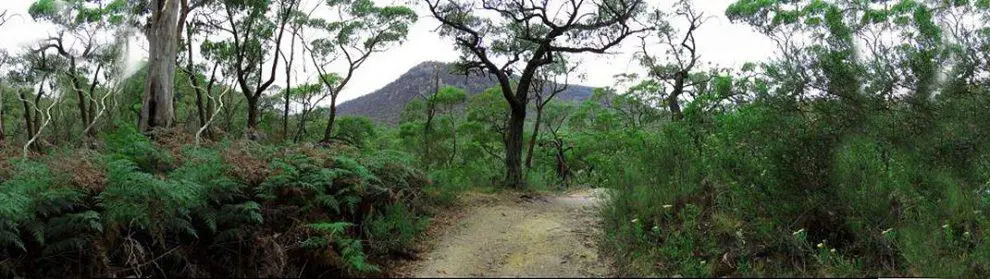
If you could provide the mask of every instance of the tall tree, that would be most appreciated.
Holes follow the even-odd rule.
[[[527,106],[536,73],[544,66],[551,64],[563,53],[603,53],[619,44],[629,36],[647,31],[650,27],[636,27],[634,18],[646,8],[644,0],[614,0],[590,2],[579,0],[545,1],[503,0],[426,0],[432,16],[442,23],[440,31],[442,35],[454,38],[457,46],[463,53],[465,70],[476,70],[489,73],[496,78],[504,98],[508,103],[511,111],[508,132],[505,141],[505,157],[506,173],[504,182],[507,187],[521,188],[525,186],[522,169],[523,133]],[[491,17],[481,16],[480,13],[491,13]],[[518,79],[513,75],[519,71]]]
[[[274,1],[223,0],[212,5],[213,11],[225,15],[222,19],[208,18],[206,25],[210,31],[225,32],[229,37],[219,41],[206,40],[202,46],[205,57],[222,63],[229,73],[233,74],[236,79],[236,83],[245,98],[247,109],[247,136],[253,140],[261,136],[258,127],[260,120],[260,103],[262,96],[275,81],[277,68],[280,63],[280,53],[286,26],[289,22],[291,12],[299,4],[299,0],[279,0],[275,12],[270,12]],[[270,57],[271,65],[266,77],[264,67]],[[268,18],[274,13],[274,21]]]
[[[157,127],[167,128],[171,127],[175,117],[173,101],[174,97],[174,77],[178,44],[180,3],[176,0],[151,0],[151,16],[146,33],[149,44],[148,74],[142,99],[142,108],[139,120],[139,127],[141,131],[148,131]]]
[[[296,47],[296,43],[300,37],[305,23],[309,15],[304,14],[297,10],[292,10],[290,15],[291,21],[290,30],[291,28],[290,45],[287,56],[283,50],[280,54],[285,61],[285,79],[286,87],[283,92],[284,92],[283,120],[282,124],[283,140],[288,140],[290,137],[289,124],[289,120],[292,84],[292,75],[295,69],[293,66],[295,61]]]
[[[118,53],[117,48],[122,41],[113,36],[121,30],[115,28],[125,21],[122,14],[127,13],[127,2],[122,0],[104,1],[93,1],[73,0],[69,1],[37,0],[29,9],[29,13],[34,19],[56,24],[60,28],[57,35],[47,37],[35,52],[46,52],[52,50],[67,61],[64,71],[59,71],[70,80],[68,91],[76,93],[77,103],[80,119],[85,126],[92,126],[96,119],[98,102],[94,94],[99,83],[100,74],[116,60]],[[86,140],[96,135],[96,129],[84,129]],[[87,82],[86,77],[90,71],[92,77]]]
[[[544,69],[539,73],[534,81],[533,91],[533,95],[535,103],[536,113],[533,130],[530,137],[525,163],[527,170],[532,167],[532,160],[538,136],[541,128],[544,109],[557,95],[567,90],[569,83],[569,75],[576,68],[572,67],[568,67],[563,59],[558,59],[558,63]],[[563,75],[563,80],[559,77]]]
[[[687,27],[682,36],[666,19],[670,16],[658,10],[653,12],[650,17],[650,23],[655,26],[657,38],[666,49],[665,54],[673,58],[673,62],[661,63],[661,58],[650,52],[646,37],[642,38],[641,50],[639,54],[641,63],[648,69],[648,73],[651,78],[661,81],[670,88],[664,101],[668,107],[672,120],[676,121],[682,119],[683,115],[680,106],[680,98],[687,88],[709,82],[703,79],[692,82],[692,75],[700,60],[697,48],[695,33],[705,21],[703,13],[697,12],[689,0],[680,0],[675,5],[675,16],[684,18],[687,23]]]
[[[194,57],[193,36],[201,31],[203,23],[194,18],[190,20],[189,15],[196,9],[207,4],[209,0],[201,0],[191,3],[187,0],[182,0],[181,3],[177,30],[177,40],[182,42],[181,35],[184,31],[186,35],[185,40],[186,60],[185,73],[196,94],[197,116],[201,127],[206,126],[208,115],[212,114],[205,103],[209,102],[210,98],[203,96],[210,94],[209,87],[203,88],[201,82],[201,74],[198,70]],[[215,73],[218,63],[214,63],[213,72]]]
[[[330,19],[318,18],[310,19],[309,26],[317,31],[320,35],[310,42],[307,48],[311,55],[315,67],[324,86],[330,90],[330,105],[328,119],[321,142],[326,143],[331,142],[336,116],[336,105],[340,93],[352,78],[354,74],[367,60],[374,53],[383,51],[404,41],[408,33],[410,25],[417,20],[416,13],[406,6],[376,6],[372,0],[329,0],[325,3],[338,17]],[[345,69],[342,75],[329,72],[326,67],[342,58]]]
[[[445,119],[449,122],[451,131],[451,152],[446,161],[447,165],[452,164],[457,154],[457,148],[458,144],[457,137],[457,117],[453,112],[456,106],[464,103],[467,99],[465,90],[452,86],[445,86],[432,96],[428,102],[433,103],[430,107],[435,108],[441,108],[446,115]]]
[[[307,125],[309,122],[309,117],[314,110],[318,108],[317,104],[321,102],[329,96],[329,91],[325,88],[321,82],[310,84],[301,84],[298,86],[294,87],[289,91],[285,91],[284,94],[290,94],[290,98],[295,100],[301,107],[301,108],[298,114],[298,126],[295,134],[293,138],[293,142],[300,142],[307,134]]]

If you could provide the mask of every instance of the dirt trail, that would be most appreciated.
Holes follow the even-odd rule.
[[[471,194],[463,199],[465,205],[469,207],[432,243],[433,250],[420,256],[422,260],[407,265],[404,276],[423,277],[601,277],[606,275],[606,264],[598,257],[597,240],[599,225],[595,217],[599,196],[598,191],[581,191],[557,196],[534,197],[522,194]]]

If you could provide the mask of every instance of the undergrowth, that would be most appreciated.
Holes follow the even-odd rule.
[[[0,277],[62,277],[71,274],[81,277],[163,276],[202,277],[320,277],[375,274],[382,271],[379,263],[391,253],[404,251],[429,220],[425,214],[424,188],[435,187],[425,173],[411,167],[410,156],[398,151],[359,152],[307,145],[269,146],[243,141],[215,143],[205,147],[165,144],[167,135],[151,140],[126,126],[104,137],[105,149],[94,151],[56,151],[27,160],[10,159],[11,175],[0,182],[0,259]]]
[[[758,102],[722,113],[703,115],[689,113],[686,121],[666,124],[657,132],[632,131],[613,135],[602,141],[584,139],[585,149],[612,148],[614,153],[597,152],[603,162],[624,162],[619,170],[603,170],[587,177],[617,190],[603,211],[605,233],[602,247],[625,275],[648,276],[869,276],[873,275],[910,276],[985,277],[990,275],[990,221],[986,214],[990,208],[990,144],[984,111],[956,115],[959,103],[947,98],[930,121],[921,122],[913,110],[883,110],[862,118],[832,113],[836,104],[827,100],[814,101],[801,110],[789,110],[777,104]],[[603,135],[575,135],[575,140]],[[598,169],[615,167],[600,162]],[[985,98],[968,102],[986,102]]]

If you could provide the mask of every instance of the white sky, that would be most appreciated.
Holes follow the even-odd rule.
[[[341,102],[375,91],[394,80],[410,68],[424,61],[454,62],[460,55],[454,50],[452,40],[444,38],[433,32],[440,23],[431,18],[421,1],[410,1],[420,16],[419,20],[412,28],[407,41],[402,45],[381,53],[374,54],[355,75],[352,81],[341,94]],[[699,51],[703,60],[720,66],[737,67],[746,62],[763,60],[772,55],[774,48],[769,40],[742,24],[732,24],[724,15],[725,8],[735,0],[695,0],[696,8],[711,17],[696,34]],[[639,38],[630,38],[611,55],[582,55],[578,71],[585,74],[586,79],[575,83],[598,87],[615,85],[614,75],[624,73],[643,73],[637,61],[632,60],[632,53],[638,48]],[[13,14],[19,14],[0,28],[0,47],[14,53],[19,52],[19,47],[30,44],[55,32],[51,25],[34,22],[27,13],[28,7],[36,0],[0,0],[0,10],[8,10]],[[147,42],[142,36],[132,46],[128,60],[135,63],[147,56],[146,48],[140,47]],[[651,6],[670,7],[673,0],[648,0]],[[406,3],[406,0],[374,0],[380,4]],[[284,84],[284,77],[278,77],[275,84]],[[303,77],[297,82],[305,82],[308,75]],[[301,57],[297,55],[297,63],[301,63]],[[280,65],[279,74],[285,70]]]

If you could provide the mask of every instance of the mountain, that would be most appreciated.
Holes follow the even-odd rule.
[[[395,124],[400,121],[400,116],[407,103],[434,88],[435,69],[441,69],[440,79],[442,84],[458,87],[467,91],[469,95],[480,93],[497,84],[497,80],[479,74],[465,75],[452,73],[453,64],[438,62],[424,62],[407,71],[396,80],[374,92],[348,101],[338,105],[338,115],[365,116],[378,123]],[[566,91],[559,94],[555,99],[560,100],[584,100],[590,97],[594,91],[592,87],[576,85],[570,85]]]

